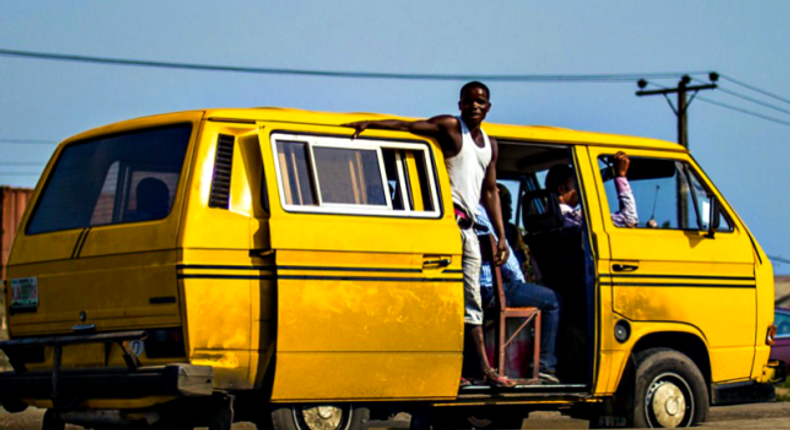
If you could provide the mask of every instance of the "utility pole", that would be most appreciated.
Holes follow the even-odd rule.
[[[688,147],[687,110],[697,93],[702,90],[711,90],[717,88],[716,83],[707,84],[703,85],[689,86],[691,79],[688,75],[684,75],[679,82],[677,88],[670,88],[654,90],[644,90],[648,83],[645,79],[640,79],[637,83],[640,89],[636,94],[638,97],[656,95],[663,95],[667,100],[670,106],[677,117],[678,143],[687,148]],[[668,94],[678,93],[677,109],[668,96]],[[708,75],[711,82],[716,82],[720,76],[717,73],[713,72]],[[687,101],[687,96],[688,92],[693,92],[691,99]]]
[[[644,90],[648,83],[645,79],[640,79],[637,83],[640,90],[636,92],[637,96],[663,95],[666,99],[675,114],[677,118],[677,123],[678,143],[687,149],[689,147],[688,134],[687,112],[690,104],[696,96],[699,91],[706,90],[711,90],[717,88],[716,82],[720,76],[716,73],[712,71],[709,75],[709,80],[713,83],[701,85],[689,86],[691,79],[688,75],[684,75],[680,80],[676,88],[667,88],[655,90]],[[676,176],[677,218],[680,228],[688,228],[688,205],[687,196],[690,184],[682,178],[684,173],[678,171]],[[675,93],[678,95],[677,104],[677,109],[674,105],[668,95]],[[691,99],[686,100],[688,92],[693,92]]]

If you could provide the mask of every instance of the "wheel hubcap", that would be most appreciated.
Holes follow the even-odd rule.
[[[646,412],[650,426],[664,428],[689,427],[694,411],[693,399],[690,388],[683,378],[673,373],[661,374],[654,379],[649,388],[645,401]]]
[[[321,406],[306,407],[302,408],[301,413],[304,423],[309,430],[334,430],[343,428],[344,414],[344,410],[339,407],[328,405],[319,405]]]

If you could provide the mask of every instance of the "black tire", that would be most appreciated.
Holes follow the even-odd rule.
[[[272,410],[272,426],[274,430],[364,430],[370,418],[370,412],[368,408],[347,403],[339,404],[313,405],[273,405]]]
[[[54,410],[48,409],[45,413],[43,417],[42,424],[42,430],[65,430],[65,424],[55,412]]]
[[[709,397],[705,380],[699,369],[689,357],[675,350],[667,348],[652,348],[636,354],[635,359],[636,368],[632,408],[633,428],[667,428],[696,426],[705,421],[709,411]]]
[[[208,419],[206,425],[209,430],[231,430],[234,416],[233,403],[233,398],[229,395],[215,395],[216,399],[214,409]]]

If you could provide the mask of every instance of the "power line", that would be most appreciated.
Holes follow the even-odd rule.
[[[39,162],[0,162],[0,166],[44,166],[45,163]]]
[[[790,259],[785,258],[776,256],[770,256],[770,255],[767,257],[771,260],[779,262],[779,263],[790,264]]]
[[[777,111],[787,114],[790,114],[790,110],[787,110],[765,102],[733,91],[726,88],[719,86],[718,90],[725,93],[742,99]],[[704,81],[694,78],[692,79],[698,82],[704,82]]]
[[[738,93],[721,87],[718,89],[723,92],[731,95],[751,102],[786,114],[790,114],[790,110],[783,109],[778,107],[761,101]]]
[[[735,79],[726,75],[720,75],[720,79],[721,78],[751,90],[781,101],[790,104],[790,100],[770,92],[745,83],[741,81]]]
[[[0,177],[5,176],[40,176],[42,172],[0,172]]]
[[[756,117],[769,121],[783,125],[790,126],[790,122],[768,116],[741,108],[728,104],[715,101],[701,96],[697,96],[696,98],[704,102],[735,111]]]
[[[694,97],[704,102],[745,114],[790,127],[790,122],[784,121],[780,119],[772,117],[755,112],[735,106],[728,104],[709,99],[698,95]],[[652,82],[646,82],[646,84],[651,85],[666,90],[669,88]]]
[[[52,145],[58,143],[55,141],[36,139],[24,139],[4,138],[0,138],[0,143],[9,144],[33,144]]]
[[[261,74],[314,76],[321,77],[379,79],[420,80],[448,81],[479,80],[506,82],[628,82],[641,77],[653,79],[673,79],[685,74],[692,75],[707,74],[707,72],[673,72],[651,73],[595,74],[570,74],[566,75],[554,74],[541,75],[537,74],[434,74],[363,72],[353,71],[334,71],[280,68],[265,68],[170,62],[90,56],[38,52],[4,49],[0,48],[0,55],[35,59],[111,65],[162,68],[172,69]]]

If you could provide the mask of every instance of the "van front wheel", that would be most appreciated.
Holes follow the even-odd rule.
[[[327,404],[325,405],[274,405],[272,411],[272,422],[274,430],[363,430],[369,420],[369,409],[351,404]]]
[[[671,428],[695,426],[705,421],[709,408],[709,397],[704,378],[695,363],[687,356],[677,351],[666,348],[652,348],[636,354],[636,375],[633,408],[633,425],[638,428]]]

